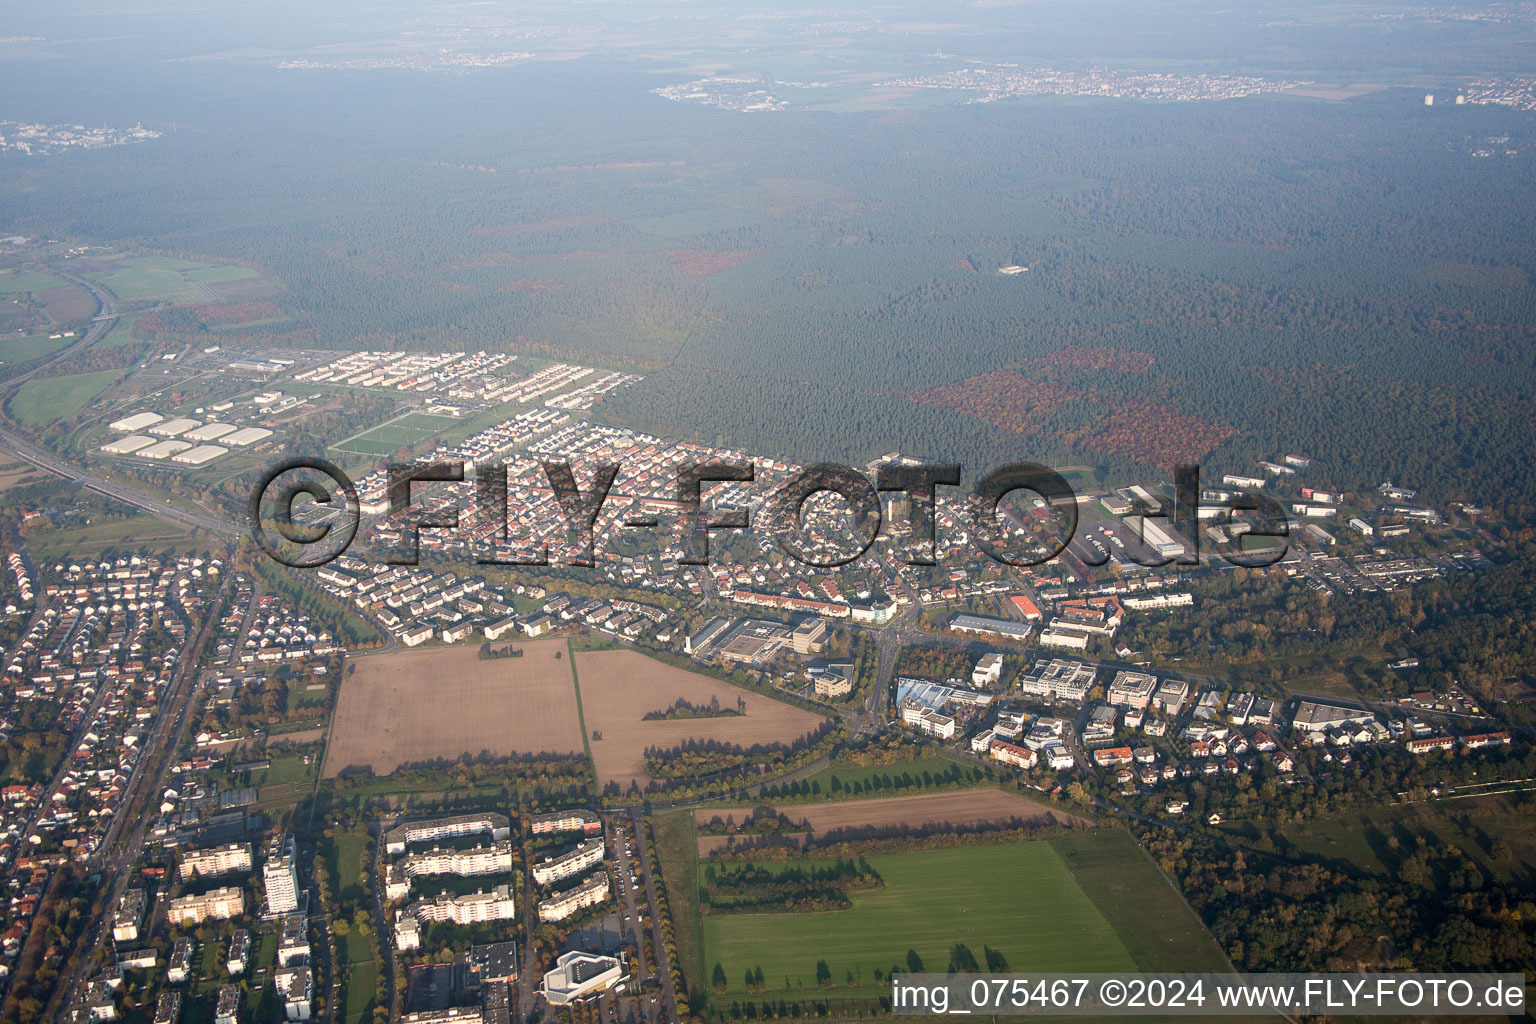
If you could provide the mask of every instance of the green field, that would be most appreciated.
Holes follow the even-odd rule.
[[[1529,803],[1521,803],[1521,795],[1484,797],[1376,807],[1286,827],[1279,832],[1277,842],[1330,862],[1336,869],[1354,874],[1391,875],[1416,849],[1419,835],[1432,835],[1447,845],[1461,849],[1485,873],[1505,884],[1528,885],[1536,878],[1536,818]]]
[[[35,292],[67,286],[69,282],[40,272],[21,268],[10,268],[0,272],[0,295],[12,295],[27,292]]]
[[[194,550],[194,537],[186,529],[157,517],[138,515],[127,519],[103,521],[84,526],[50,530],[29,538],[29,546],[37,555],[75,557],[98,556],[108,549],[136,550],[144,546],[163,553],[181,550]]]
[[[11,364],[25,363],[51,354],[78,340],[78,338],[61,338],[53,339],[44,336],[10,338],[0,341],[0,363]]]
[[[744,977],[747,970],[762,967],[769,995],[783,994],[786,986],[798,998],[876,997],[889,991],[874,971],[909,970],[909,951],[915,951],[924,970],[942,973],[949,968],[951,947],[963,942],[982,963],[985,946],[1003,955],[1011,972],[1132,970],[1136,962],[1102,912],[1077,884],[1063,859],[1048,841],[1028,842],[908,853],[871,855],[867,859],[887,884],[879,891],[851,894],[852,910],[826,913],[716,915],[703,917],[704,964],[712,976],[715,963],[723,965],[728,984],[727,997],[745,997]],[[833,987],[825,992],[816,986],[817,960],[825,960],[832,971]]]
[[[425,440],[436,438],[448,429],[464,421],[456,418],[413,412],[384,423],[331,446],[332,450],[352,454],[373,457],[382,457],[392,454],[402,447],[412,446]]]
[[[94,372],[28,380],[23,383],[7,404],[7,408],[10,415],[20,423],[31,426],[52,423],[72,417],[115,382],[121,374],[121,370],[105,370]]]
[[[357,934],[355,929],[338,943],[338,953],[345,966],[343,976],[342,1020],[347,1024],[358,1024],[370,1019],[375,1002],[378,965],[373,960],[370,946],[364,937]]]
[[[1088,832],[1063,833],[1048,840],[1078,885],[1111,924],[1121,944],[1142,971],[1198,971],[1223,972],[1230,969],[1228,961],[1187,903],[1129,834],[1117,829],[1101,829]]]
[[[214,283],[258,276],[256,271],[241,266],[218,266],[158,256],[126,256],[113,261],[113,269],[89,272],[88,276],[124,301],[159,301],[175,303],[200,303],[214,301],[214,297],[198,287],[199,283]]]
[[[120,347],[126,345],[140,344],[140,342],[132,336],[133,325],[138,320],[137,315],[128,317],[120,317],[105,337],[98,343],[100,347]]]

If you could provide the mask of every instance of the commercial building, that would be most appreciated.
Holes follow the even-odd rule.
[[[218,445],[204,444],[172,456],[172,461],[179,464],[194,465],[202,465],[212,461],[228,453],[228,449]]]
[[[1183,680],[1167,679],[1162,682],[1152,699],[1153,705],[1166,715],[1173,715],[1177,714],[1190,693],[1189,684]]]
[[[911,726],[928,735],[947,740],[954,736],[956,729],[955,719],[931,709],[910,697],[901,701],[898,708],[901,721],[905,724]]]
[[[970,635],[994,636],[1010,640],[1021,641],[1027,639],[1033,628],[1033,624],[970,614],[962,613],[952,617],[947,625],[950,630]]]
[[[216,422],[212,422],[187,431],[182,435],[184,439],[201,443],[215,440],[236,430],[235,425]]]
[[[140,434],[133,434],[108,442],[100,447],[101,451],[110,454],[130,454],[152,445],[156,443],[154,438]]]
[[[1317,734],[1349,726],[1364,725],[1375,720],[1375,715],[1370,711],[1313,701],[1302,701],[1298,706],[1293,722],[1294,730],[1310,734]]]
[[[155,460],[162,460],[194,447],[190,444],[177,440],[165,440],[140,449],[136,454],[140,457]]]
[[[790,635],[791,646],[795,653],[802,655],[818,654],[823,650],[830,631],[825,621],[819,618],[807,618],[794,627]]]
[[[135,432],[144,430],[161,422],[164,417],[152,412],[141,412],[116,420],[109,425],[111,430],[121,432]]]
[[[561,955],[552,969],[544,975],[539,991],[551,1005],[566,1005],[580,1001],[620,984],[625,976],[621,962],[617,958],[576,951]]]
[[[1016,685],[1022,694],[1049,703],[1081,704],[1085,701],[1096,679],[1098,665],[1073,659],[1056,658],[1047,662],[1043,660],[1037,662],[1031,671],[1020,676]]]
[[[995,684],[1000,681],[1005,657],[1000,653],[992,652],[983,656],[977,663],[972,672],[972,685],[979,687]]]
[[[225,435],[220,438],[222,444],[244,447],[258,442],[272,436],[273,431],[262,428],[247,427]]]
[[[1151,704],[1154,695],[1158,689],[1158,679],[1151,674],[1131,671],[1119,671],[1106,691],[1106,699],[1109,704],[1115,706],[1124,706],[1144,710]]]

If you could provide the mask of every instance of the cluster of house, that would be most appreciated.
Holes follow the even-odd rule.
[[[307,613],[295,610],[274,595],[266,594],[256,597],[250,577],[240,574],[236,578],[235,596],[219,623],[216,656],[222,663],[248,665],[278,663],[340,653],[343,649],[327,629],[314,623]]]
[[[505,354],[481,353],[356,352],[292,374],[295,381],[409,392],[441,392],[451,397],[499,402],[514,400],[508,397],[520,382],[518,377],[506,373],[518,356]]]
[[[0,611],[7,616],[15,615],[34,604],[35,600],[35,580],[30,566],[20,551],[9,551],[6,556],[6,568],[12,579],[12,592],[7,598],[4,606]]]
[[[348,600],[378,621],[404,646],[415,647],[432,640],[453,644],[478,639],[493,641],[519,637],[536,638],[568,624],[582,625],[630,640],[643,638],[666,642],[671,639],[670,613],[658,606],[629,599],[574,598],[563,594],[550,595],[539,585],[509,584],[505,590],[489,585],[482,576],[462,577],[453,572],[369,562],[346,556],[314,573],[319,584],[339,599]],[[545,602],[538,611],[517,615],[511,601],[512,596]]]
[[[422,931],[429,924],[448,922],[463,926],[514,919],[516,910],[509,880],[493,883],[495,878],[509,879],[513,858],[509,817],[493,812],[481,812],[399,824],[383,835],[386,854],[392,859],[385,870],[386,899],[393,904],[402,901],[432,877],[455,876],[487,880],[472,893],[457,894],[445,891],[418,899],[394,913],[395,946],[403,952],[420,948]],[[476,839],[474,847],[456,845],[445,850],[438,845],[444,840],[461,841]]]
[[[109,562],[56,564],[43,593],[45,604],[28,629],[4,656],[4,691],[0,695],[0,735],[9,735],[18,716],[42,717],[70,739],[55,777],[47,782],[9,785],[0,791],[0,869],[11,870],[12,898],[0,910],[0,975],[7,973],[23,945],[51,871],[67,859],[86,861],[109,837],[146,741],[158,721],[167,685],[179,666],[190,629],[206,611],[222,562],[189,557],[173,560],[132,557]]]

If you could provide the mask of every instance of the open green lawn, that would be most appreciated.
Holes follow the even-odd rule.
[[[785,980],[795,997],[813,998],[822,992],[816,986],[817,960],[826,960],[834,983],[827,997],[874,997],[889,991],[874,971],[909,970],[909,951],[915,951],[924,970],[942,973],[948,969],[952,946],[964,943],[982,964],[986,946],[1003,955],[1011,972],[1133,970],[1137,963],[1108,920],[1078,884],[1061,855],[1048,841],[1029,842],[872,856],[866,858],[887,884],[879,891],[851,894],[852,910],[828,913],[715,915],[702,918],[705,969],[712,975],[715,963],[723,965],[729,988],[726,997],[743,996],[746,970],[762,967],[769,995],[784,995]],[[845,983],[849,971],[854,973],[854,986]]]
[[[20,423],[30,426],[52,423],[72,417],[104,391],[122,375],[122,370],[105,370],[94,372],[28,380],[23,383],[7,404],[8,413]]]
[[[0,295],[7,295],[38,291],[67,286],[68,282],[50,275],[23,268],[10,268],[5,270],[0,270]]]
[[[336,897],[343,902],[361,902],[367,898],[359,859],[368,846],[368,834],[363,828],[349,831],[338,831],[324,844],[323,848],[333,875]]]
[[[1191,908],[1129,834],[1117,829],[1102,829],[1085,832],[1064,833],[1048,839],[1078,885],[1109,922],[1122,945],[1142,971],[1198,971],[1223,972],[1230,969],[1227,960]]]
[[[11,364],[25,363],[51,354],[78,340],[77,338],[62,338],[52,339],[44,335],[32,337],[17,337],[0,340],[0,363]]]

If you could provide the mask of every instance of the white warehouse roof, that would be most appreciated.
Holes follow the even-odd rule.
[[[271,436],[273,431],[264,428],[246,427],[220,438],[224,443],[239,446],[243,446],[252,444]]]
[[[175,440],[165,440],[138,451],[139,456],[152,459],[163,459],[191,448],[190,444]]]
[[[155,438],[135,433],[101,445],[100,450],[110,454],[128,454],[155,443]]]
[[[149,428],[150,433],[164,437],[175,437],[193,428],[200,426],[200,421],[187,418],[176,418]]]
[[[130,432],[141,430],[158,423],[164,418],[154,412],[141,412],[120,419],[110,424],[110,429],[115,431]]]
[[[172,461],[179,463],[193,465],[201,465],[226,454],[229,450],[223,446],[207,444],[199,446],[173,456]]]
[[[232,424],[212,422],[202,426],[187,431],[182,435],[186,440],[199,441],[211,441],[231,432],[236,429]]]

